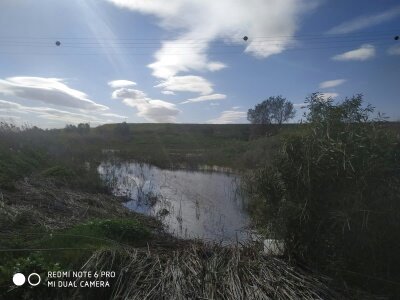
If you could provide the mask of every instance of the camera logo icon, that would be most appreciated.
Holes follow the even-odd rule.
[[[13,283],[17,286],[22,286],[25,282],[26,280],[24,274],[20,273],[17,273],[13,275]]]
[[[31,273],[28,277],[27,279],[28,283],[32,286],[36,286],[40,284],[41,280],[41,278],[39,274],[35,273]],[[14,284],[17,286],[21,286],[25,283],[26,279],[25,275],[21,273],[18,273],[14,274],[12,279]]]

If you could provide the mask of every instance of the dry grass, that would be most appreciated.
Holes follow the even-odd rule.
[[[0,190],[0,231],[8,231],[30,227],[39,226],[51,230],[67,228],[91,218],[105,218],[126,217],[134,215],[136,219],[143,220],[149,227],[158,228],[161,226],[156,220],[131,212],[121,204],[122,200],[119,198],[105,194],[98,193],[96,194],[73,190],[62,186],[58,186],[50,180],[43,178],[26,178],[17,182],[15,191]]]
[[[111,286],[112,292],[106,298],[115,299],[340,299],[344,298],[331,290],[327,287],[328,279],[314,275],[309,272],[292,266],[277,258],[263,255],[257,247],[230,248],[192,243],[187,247],[171,251],[129,249],[109,250],[100,250],[94,253],[84,266],[83,270],[115,270],[119,275]]]

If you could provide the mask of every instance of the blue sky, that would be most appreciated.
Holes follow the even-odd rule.
[[[339,101],[347,96],[363,92],[366,101],[395,120],[400,120],[400,41],[395,41],[393,36],[400,35],[400,5],[394,0],[371,1],[275,0],[203,0],[151,0],[2,0],[0,4],[0,119],[11,119],[18,123],[27,123],[45,128],[62,127],[69,123],[90,122],[93,126],[113,122],[246,123],[246,111],[269,96],[283,95],[298,107],[297,122],[302,114],[301,105],[308,94],[318,91]],[[245,42],[242,36],[249,36]],[[54,44],[60,40],[60,47]]]

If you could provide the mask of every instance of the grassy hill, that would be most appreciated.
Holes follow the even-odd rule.
[[[129,124],[129,130],[122,138],[114,133],[118,132],[117,123],[98,127],[92,130],[92,134],[103,136],[112,136],[108,142],[109,146],[120,150],[121,156],[150,162],[161,167],[179,167],[183,165],[187,167],[193,167],[204,164],[243,169],[253,168],[262,165],[270,159],[273,152],[279,143],[281,137],[289,132],[300,131],[299,125],[287,125],[280,129],[275,126],[253,126],[249,124],[229,124],[223,125],[201,124]]]

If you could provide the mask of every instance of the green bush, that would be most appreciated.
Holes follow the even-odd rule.
[[[17,179],[22,178],[33,170],[38,167],[43,160],[43,154],[39,151],[33,151],[29,149],[15,149],[11,147],[7,147],[2,144],[1,135],[0,137],[0,187],[9,190],[14,190],[15,188],[14,184]]]
[[[272,165],[256,172],[247,182],[251,196],[251,210],[256,220],[272,237],[284,238],[287,248],[287,254],[337,278],[343,278],[348,283],[354,284],[378,293],[394,295],[399,292],[400,272],[400,258],[398,254],[400,246],[400,146],[398,138],[389,130],[384,130],[380,120],[370,118],[374,110],[371,106],[363,107],[361,94],[335,105],[331,99],[325,102],[317,92],[308,98],[307,128],[303,134],[286,137],[279,154]]]
[[[58,271],[62,269],[58,263],[52,263],[47,260],[39,253],[33,253],[33,254],[8,261],[5,265],[0,266],[0,281],[3,286],[8,286],[8,292],[3,295],[0,291],[0,297],[4,295],[5,299],[46,299],[49,293],[47,286],[47,271]],[[27,274],[38,273],[42,280],[39,285],[34,288],[30,287],[27,283],[20,287],[16,288],[12,288],[11,279],[15,273],[23,273],[27,278]]]

